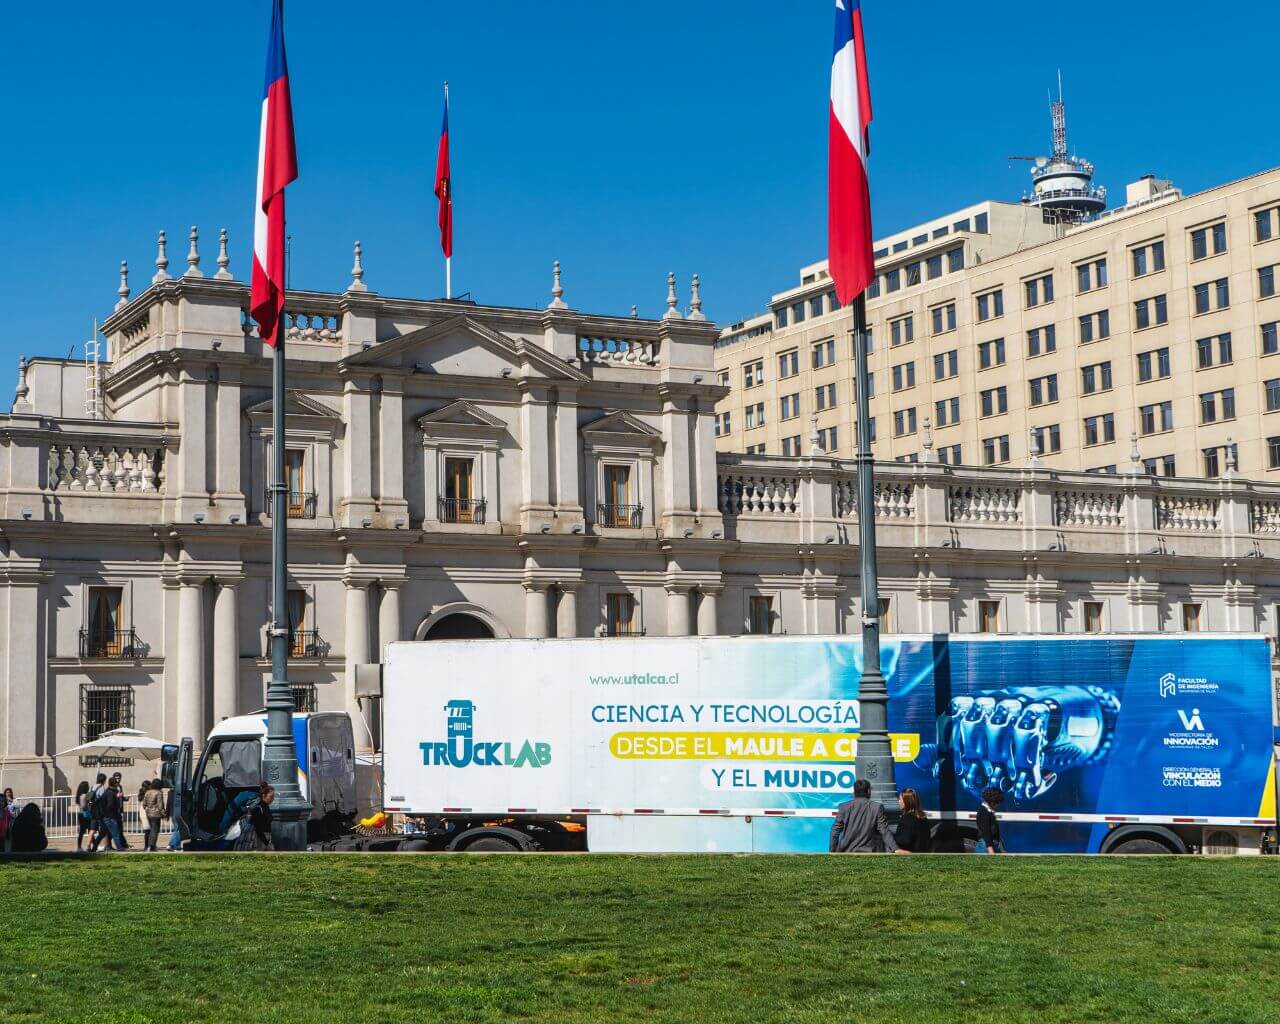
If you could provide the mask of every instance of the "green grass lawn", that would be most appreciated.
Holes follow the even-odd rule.
[[[0,863],[0,1021],[233,1021],[675,1022],[1015,1022],[1258,1022],[1280,1020],[1280,859],[1133,858],[442,856],[210,856],[158,854],[102,857],[92,861]]]

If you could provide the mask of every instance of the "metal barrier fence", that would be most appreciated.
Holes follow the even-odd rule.
[[[40,807],[47,838],[51,841],[59,839],[76,839],[79,833],[79,809],[74,796],[70,795],[15,797],[15,803],[20,808],[29,803],[35,803]],[[125,796],[122,817],[123,834],[127,836],[140,836],[147,831],[148,824],[138,805],[136,797]],[[172,827],[167,817],[162,820],[160,834],[167,837]]]

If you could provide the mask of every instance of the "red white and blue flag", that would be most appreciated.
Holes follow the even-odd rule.
[[[449,127],[448,88],[446,83],[445,91],[443,121],[438,148],[435,188],[435,194],[439,201],[438,219],[443,253],[447,259],[451,258],[452,252],[453,225],[452,218],[453,208],[449,148]]]
[[[285,187],[297,178],[297,165],[284,37],[283,0],[274,0],[266,64],[266,73],[262,105],[256,199],[250,313],[258,325],[260,337],[266,344],[274,346],[280,341],[278,333],[284,310],[285,274]]]
[[[840,305],[847,305],[867,288],[875,276],[867,163],[870,147],[869,130],[872,114],[860,0],[835,0],[834,52],[830,93],[829,146],[829,269]]]

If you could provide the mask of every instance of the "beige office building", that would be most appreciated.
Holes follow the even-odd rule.
[[[1046,469],[1124,472],[1135,450],[1149,474],[1216,478],[1227,471],[1227,445],[1235,445],[1242,477],[1280,478],[1280,303],[1275,286],[1280,263],[1280,170],[1272,170],[1192,195],[1150,176],[1128,186],[1125,203],[1082,224],[1053,223],[1039,205],[990,200],[877,241],[877,278],[868,293],[876,457],[914,462],[928,448],[940,463],[982,466],[1026,463],[1034,454]],[[723,330],[714,354],[719,383],[732,389],[717,405],[717,449],[759,455],[808,455],[815,426],[818,448],[840,458],[855,451],[852,310],[837,308],[825,262],[802,268],[799,285],[772,296],[769,312]]]

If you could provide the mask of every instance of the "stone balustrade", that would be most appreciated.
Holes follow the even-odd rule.
[[[890,462],[876,464],[875,505],[879,544],[892,546],[1155,555],[1280,558],[1280,485],[1231,477],[1213,480],[1152,477],[1142,474],[1102,475],[1039,468],[984,468]],[[857,476],[855,463],[822,457],[789,458],[721,453],[718,457],[719,510],[725,518],[726,536],[742,542],[857,542],[856,530],[845,528],[857,522]]]
[[[659,342],[655,340],[613,337],[596,337],[579,335],[577,344],[579,356],[584,363],[614,363],[652,365],[657,362],[659,350]]]
[[[50,491],[81,491],[95,493],[127,492],[142,493],[162,491],[164,481],[163,446],[153,444],[99,443],[90,439],[83,439],[78,442],[54,442],[48,446],[47,484]]]

